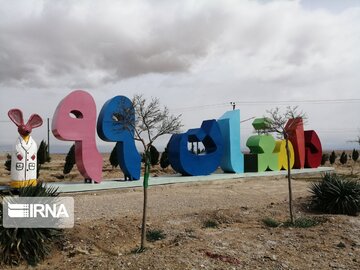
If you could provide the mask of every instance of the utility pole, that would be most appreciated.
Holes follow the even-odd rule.
[[[236,104],[235,102],[230,102],[231,107],[232,105],[233,110],[235,110]]]
[[[48,157],[50,157],[50,120],[51,119],[47,118],[47,138],[48,150],[47,148],[48,152]]]

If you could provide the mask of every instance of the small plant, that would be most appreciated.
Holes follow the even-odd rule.
[[[150,150],[150,160],[151,166],[154,166],[158,164],[159,160],[160,153],[158,151],[155,147],[156,146],[151,145]]]
[[[357,150],[353,149],[352,156],[353,161],[356,162],[358,160],[359,156],[359,152]]]
[[[49,254],[51,248],[51,244],[54,240],[62,235],[60,229],[46,228],[5,228],[0,224],[0,261],[9,265],[18,265],[21,260],[25,260],[30,265],[35,266]],[[36,186],[32,186],[21,188],[18,191],[20,197],[54,197],[58,196],[57,190],[52,188],[45,188],[40,181]],[[2,225],[2,207],[0,207],[0,220]]]
[[[116,147],[117,149],[116,145],[115,145],[111,152],[109,159],[110,164],[111,164],[113,169],[117,167],[119,164],[119,162],[117,156],[117,151]]]
[[[160,164],[161,168],[165,169],[166,168],[167,168],[170,164],[168,157],[168,151],[167,146],[162,154],[161,153]]]
[[[325,165],[325,164],[329,159],[329,154],[322,154],[321,165]]]
[[[11,171],[11,155],[8,153],[7,152],[6,159],[6,160],[4,164],[7,171]]]
[[[360,208],[360,183],[342,178],[335,174],[330,174],[328,173],[323,176],[321,183],[312,183],[310,190],[312,194],[312,209],[320,211],[326,213],[335,214],[339,214],[356,215]]]
[[[268,218],[264,218],[262,221],[267,227],[271,227],[273,228],[278,227],[282,224],[281,223],[277,221],[272,218],[266,217]]]
[[[209,219],[205,221],[204,220],[203,227],[206,228],[218,228],[219,224],[216,220]]]
[[[294,223],[289,222],[291,221],[286,221],[284,224],[285,227],[290,227],[303,228],[307,228],[315,226],[319,224],[320,223],[319,219],[306,217],[301,217],[294,220]]]
[[[343,151],[340,157],[340,163],[343,165],[347,163],[347,154],[344,152]]]
[[[337,156],[335,153],[335,151],[332,151],[331,156],[330,154],[329,160],[331,165],[335,163]]]
[[[166,238],[166,234],[161,230],[156,230],[157,229],[153,230],[148,230],[146,234],[146,237],[147,241],[152,242],[153,242],[164,239]]]
[[[63,173],[64,175],[70,173],[72,169],[76,162],[75,157],[75,144],[73,144],[69,150],[69,151],[65,159],[65,165],[64,163]]]

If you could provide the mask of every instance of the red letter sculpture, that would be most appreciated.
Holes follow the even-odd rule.
[[[316,168],[320,166],[322,157],[322,146],[319,138],[317,134],[314,130],[307,130],[309,131],[305,131],[304,136],[305,134],[305,154],[306,152],[305,166],[309,168]]]
[[[294,167],[292,168],[299,169],[304,168],[305,162],[305,146],[304,133],[303,122],[302,118],[297,118],[293,119],[289,119],[287,123],[285,128],[288,132],[289,136],[289,140],[290,140],[293,146],[295,154],[295,160]]]
[[[98,151],[96,145],[95,135],[96,127],[96,106],[94,100],[90,94],[82,90],[76,90],[71,93],[60,102],[54,114],[52,125],[52,131],[55,137],[61,140],[71,141],[75,141],[75,146],[76,164],[80,172],[86,181],[89,180],[93,180],[96,182],[101,182],[102,178],[102,165],[103,161],[102,157]]]

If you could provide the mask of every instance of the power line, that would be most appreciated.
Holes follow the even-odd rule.
[[[357,98],[353,99],[322,99],[314,100],[316,99],[310,100],[280,100],[276,101],[272,100],[271,101],[267,100],[263,101],[254,100],[246,101],[234,101],[230,102],[231,105],[241,105],[245,106],[250,105],[272,105],[276,104],[280,105],[289,104],[318,104],[341,103],[356,103],[360,102],[360,98]],[[182,110],[186,111],[196,109],[196,110],[201,109],[211,108],[218,107],[223,107],[228,106],[229,103],[216,103],[218,104],[210,104],[197,106],[183,107],[175,108],[171,110],[174,111]]]

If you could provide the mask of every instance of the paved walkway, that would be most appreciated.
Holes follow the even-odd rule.
[[[196,182],[234,179],[241,178],[262,177],[273,176],[286,175],[288,171],[267,171],[269,172],[257,173],[227,174],[221,173],[217,173],[205,176],[189,176],[173,175],[157,177],[151,177],[148,185],[160,185],[180,183]],[[89,191],[104,190],[126,188],[141,187],[143,181],[142,177],[139,181],[128,181],[113,179],[104,180],[100,183],[67,183],[63,182],[57,183],[48,183],[48,186],[54,187],[58,188],[58,191],[62,193],[81,192]],[[292,172],[293,175],[298,174],[302,174],[317,173],[333,171],[335,169],[331,167],[321,167],[314,169],[293,169]]]
[[[216,173],[205,176],[189,176],[173,175],[157,177],[151,177],[148,185],[160,185],[180,183],[196,182],[220,180],[225,180],[241,178],[262,177],[273,176],[286,175],[288,171],[266,171],[268,172],[256,173],[250,173],[232,174]],[[58,188],[59,193],[89,192],[87,191],[107,190],[125,188],[142,187],[142,178],[137,181],[127,181],[116,179],[110,179],[104,180],[100,183],[68,182],[53,182],[47,183],[47,186]],[[335,170],[331,167],[320,167],[315,169],[294,169],[291,171],[293,175],[298,174],[303,174],[327,172]],[[0,191],[4,191],[10,188],[7,186],[0,186]]]

